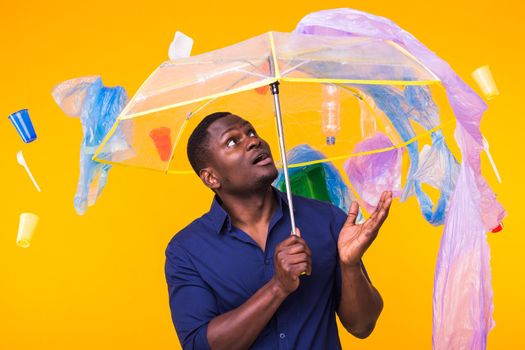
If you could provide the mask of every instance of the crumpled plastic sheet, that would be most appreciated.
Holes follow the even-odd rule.
[[[431,146],[425,145],[419,155],[418,166],[417,170],[413,175],[414,187],[423,215],[428,222],[434,225],[441,225],[445,220],[445,216],[449,209],[449,205],[451,201],[451,195],[455,187],[455,182],[459,172],[459,165],[448,148],[440,131],[432,135],[433,142]],[[426,183],[440,190],[440,195],[436,206],[427,194],[422,189],[421,184]]]
[[[457,183],[454,189],[442,239],[435,275],[433,306],[433,349],[485,349],[488,335],[495,323],[492,319],[493,301],[490,266],[489,247],[486,241],[485,232],[499,226],[506,214],[503,208],[481,174],[480,154],[483,148],[480,124],[482,115],[487,107],[483,101],[451,68],[447,63],[427,48],[413,36],[388,19],[350,9],[335,9],[312,13],[303,18],[296,28],[296,32],[307,34],[346,36],[363,36],[390,40],[400,45],[415,57],[439,78],[447,93],[448,98],[457,120],[455,137],[462,154],[462,163]],[[416,153],[407,147],[409,153]]]
[[[62,83],[53,89],[52,95],[56,102],[67,115],[75,117],[79,116],[82,124],[83,138],[80,151],[80,175],[74,201],[75,210],[80,215],[85,214],[88,206],[94,205],[106,184],[108,173],[111,168],[110,164],[103,164],[92,160],[94,153],[113,125],[127,100],[126,91],[121,87],[104,87],[99,77],[84,77],[69,80]],[[112,149],[125,149],[130,148],[121,130],[117,130],[118,137],[114,138]]]
[[[441,129],[431,133],[432,144],[431,148],[432,152],[426,152],[419,154],[419,141],[413,141],[406,146],[410,160],[410,165],[405,187],[401,196],[401,201],[405,201],[411,195],[416,194],[423,215],[427,221],[434,225],[439,225],[443,224],[449,202],[449,198],[454,188],[459,168],[459,165],[445,143]],[[361,86],[362,91],[370,95],[379,107],[389,119],[403,141],[408,141],[417,136],[409,120],[413,120],[429,131],[438,126],[440,121],[437,107],[433,101],[427,87],[413,86],[407,86],[403,92],[397,88],[389,86]],[[422,188],[423,183],[429,184],[440,190],[440,196],[436,206]]]
[[[479,214],[477,204],[480,194],[474,178],[474,171],[464,163],[461,168],[456,187],[446,220],[436,267],[434,283],[433,312],[433,330],[432,341],[434,350],[465,349],[486,349],[488,332],[496,325],[492,319],[493,307],[493,293],[491,285],[490,251],[483,223]]]
[[[346,212],[348,212],[353,198],[340,173],[331,162],[325,162],[321,164],[324,170],[328,193],[332,204],[337,206]],[[290,165],[317,160],[326,159],[326,157],[320,152],[305,144],[302,144],[290,149],[287,153],[288,164]],[[288,169],[289,176],[291,177],[298,172],[304,171],[309,165],[305,165],[303,166],[293,167]],[[284,173],[280,168],[278,178],[274,182],[274,186],[279,187],[279,184],[284,183]]]
[[[399,148],[379,153],[358,156],[349,158],[343,165],[345,171],[349,180],[357,191],[366,210],[370,213],[374,211],[383,191],[392,191],[393,196],[399,196],[401,192],[401,177],[402,149]],[[353,153],[359,153],[393,146],[391,140],[383,133],[377,132],[376,134],[358,143],[354,148]]]

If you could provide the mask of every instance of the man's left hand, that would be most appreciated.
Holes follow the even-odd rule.
[[[338,241],[338,250],[341,263],[347,266],[359,266],[361,259],[365,252],[377,236],[379,230],[388,215],[392,200],[392,192],[387,191],[382,193],[381,197],[375,211],[371,215],[366,221],[361,224],[356,224],[355,222],[358,215],[359,207],[358,202],[352,202],[347,219],[340,233]]]

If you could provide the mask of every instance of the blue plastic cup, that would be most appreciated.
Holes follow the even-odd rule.
[[[12,113],[8,118],[13,124],[24,142],[27,143],[34,141],[37,137],[33,126],[27,109],[22,109],[22,110]]]

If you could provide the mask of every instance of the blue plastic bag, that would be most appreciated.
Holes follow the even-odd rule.
[[[75,209],[79,215],[85,214],[87,208],[95,203],[106,183],[108,173],[111,168],[110,164],[103,164],[92,160],[93,154],[115,122],[127,99],[126,91],[121,87],[104,87],[99,77],[87,77],[65,81],[54,89],[52,94],[55,100],[67,115],[74,116],[80,116],[84,136],[82,142],[80,152],[80,175],[76,194],[74,200]],[[113,141],[112,148],[126,149],[130,147],[121,130],[117,130],[119,136]]]

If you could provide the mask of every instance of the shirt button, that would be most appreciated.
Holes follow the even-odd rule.
[[[284,339],[286,335],[284,333],[280,333],[279,336],[281,339]]]
[[[265,264],[268,265],[270,264],[270,259],[265,259]]]

